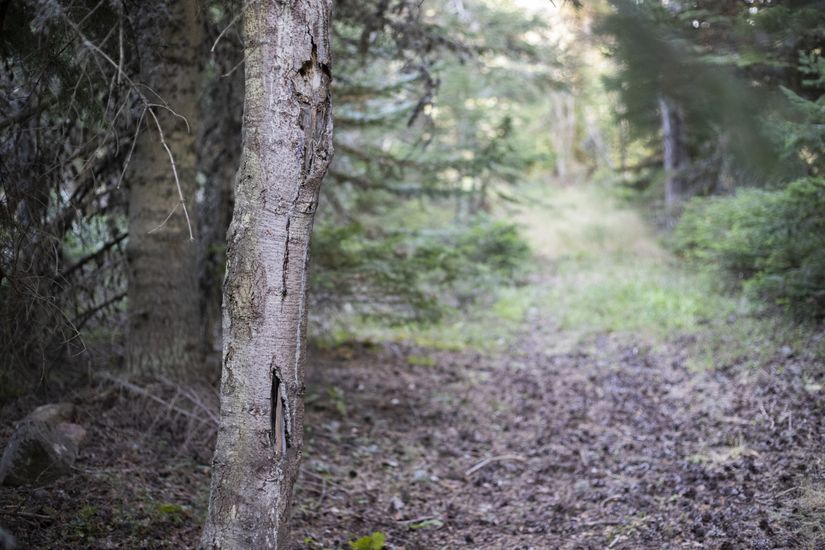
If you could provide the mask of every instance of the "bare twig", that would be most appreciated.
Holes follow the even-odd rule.
[[[468,477],[490,464],[502,461],[515,461],[526,462],[526,458],[517,454],[509,454],[490,457],[484,459],[465,471],[465,476]]]
[[[49,98],[26,110],[19,112],[0,121],[0,130],[19,122],[21,122],[31,117],[39,114],[43,111],[56,103],[56,99],[52,98]]]
[[[160,140],[169,157],[181,205],[182,205],[189,232],[190,240],[194,240],[194,236],[191,221],[185,201],[177,172],[174,156],[165,139],[161,125],[152,107],[158,107],[166,109],[175,116],[182,118],[185,122],[186,119],[177,113],[155,92],[150,87],[145,86],[150,90],[161,100],[162,104],[155,104],[148,102],[138,85],[123,73],[119,73],[136,92],[154,121],[158,131]],[[98,46],[86,38],[78,25],[66,17],[65,20],[81,39],[84,45],[96,53],[117,70],[121,71],[122,67],[119,63],[115,61]],[[187,130],[190,128],[187,120]]]
[[[117,183],[116,189],[119,189],[121,185],[127,169],[130,163],[132,155],[134,151],[140,130],[146,113],[146,108],[141,113],[136,128],[129,151],[125,160],[124,165]]]
[[[236,15],[232,19],[226,27],[221,31],[210,49],[210,53],[214,53],[218,43],[225,34],[233,25],[239,21],[247,7],[257,2],[259,0],[250,0],[244,4]]]
[[[73,321],[76,325],[75,330],[79,336],[79,331],[94,314],[103,309],[123,299],[127,296],[127,292],[121,292],[77,316]]]
[[[179,197],[181,207],[182,207],[189,233],[190,240],[194,241],[194,237],[193,230],[188,210],[185,203],[185,200],[179,179],[173,154],[166,141],[160,124],[152,108],[149,108],[148,111],[155,123],[158,131],[160,140],[169,157],[175,182]],[[177,208],[176,206],[161,226],[166,223]],[[150,233],[158,229],[160,226],[154,230],[150,231]]]
[[[243,65],[245,61],[245,57],[242,57],[240,61],[231,69],[226,73],[221,75],[221,78],[225,78],[231,76],[237,69]]]
[[[113,383],[122,388],[130,392],[147,398],[157,403],[170,408],[171,410],[191,419],[204,421],[204,418],[199,416],[193,412],[177,406],[170,406],[169,402],[153,394],[144,388],[120,378],[104,373],[96,375],[103,379]]]
[[[128,236],[128,232],[124,232],[111,241],[110,241],[93,253],[79,260],[71,266],[65,269],[60,275],[60,279],[65,279],[86,264],[100,257],[112,248],[120,243]]]

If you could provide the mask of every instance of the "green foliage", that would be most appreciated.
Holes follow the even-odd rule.
[[[707,199],[695,199],[689,202],[674,235],[675,248],[684,256],[718,268],[732,277],[734,281],[742,281],[753,277],[757,271],[756,265],[763,252],[759,246],[763,240],[763,223],[768,220],[776,209],[780,198],[780,194],[754,189],[742,189],[733,197],[718,197]]]
[[[328,397],[333,404],[336,410],[342,417],[347,418],[347,411],[346,398],[343,391],[338,386],[332,386],[327,389]]]
[[[825,104],[825,94],[820,95],[818,99],[809,99],[783,86],[782,91],[792,107],[785,118],[773,120],[777,140],[782,146],[787,157],[798,159],[802,164],[807,174],[818,175],[825,173]],[[799,69],[804,76],[803,83],[806,89],[825,90],[825,61],[820,53],[810,53],[800,52]]]
[[[381,532],[377,531],[369,535],[360,538],[354,541],[349,542],[349,545],[352,550],[383,550],[385,543],[385,535]]]
[[[179,524],[183,522],[188,514],[188,512],[186,508],[178,504],[172,503],[165,502],[161,503],[158,503],[155,509],[156,515],[159,521],[167,521],[175,524]]]
[[[410,355],[407,359],[407,363],[414,366],[420,366],[433,367],[437,365],[437,361],[433,358],[428,356],[414,355]]]
[[[542,104],[544,87],[553,80],[554,50],[526,36],[546,31],[546,22],[500,3],[468,0],[459,4],[403,1],[389,9],[387,2],[342,0],[336,7],[333,47],[341,63],[336,65],[336,155],[323,188],[322,208],[313,240],[312,298],[317,301],[313,320],[322,330],[338,328],[322,325],[334,316],[347,316],[343,323],[350,325],[355,317],[378,319],[397,326],[402,323],[432,323],[452,309],[469,304],[502,283],[518,277],[528,252],[516,228],[487,217],[501,189],[522,179],[524,171],[547,157],[533,129],[536,105]]]
[[[726,275],[728,281],[741,284],[750,295],[786,309],[800,318],[822,318],[825,314],[825,190],[825,178],[813,177],[796,180],[785,188],[777,191],[742,190],[733,196],[691,201],[675,234],[676,247],[684,256],[716,268]]]
[[[727,193],[736,185],[776,185],[813,173],[810,166],[822,162],[821,107],[807,101],[822,87],[820,56],[825,15],[820,2],[793,2],[794,6],[776,2],[742,2],[738,0],[696,0],[689,2],[635,2],[627,0],[610,0],[613,7],[601,20],[600,31],[610,37],[607,48],[617,61],[618,74],[605,77],[609,87],[616,91],[620,104],[616,113],[627,125],[631,137],[641,146],[643,158],[632,161],[633,187],[660,194],[662,145],[659,101],[661,97],[677,107],[682,119],[679,135],[689,161],[678,170],[683,195]]]
[[[313,243],[313,295],[322,304],[396,322],[412,321],[433,321],[442,315],[446,308],[467,304],[478,298],[480,288],[490,289],[518,278],[525,272],[530,256],[529,248],[515,225],[479,215],[467,225],[450,225],[438,230],[399,230],[369,233],[365,227],[355,222],[345,226],[321,224],[316,232]]]
[[[614,258],[603,262],[590,262],[580,259],[571,259],[560,266],[559,285],[548,292],[545,303],[558,313],[562,329],[589,332],[628,332],[658,335],[689,332],[716,313],[715,308],[719,305],[708,301],[708,284],[667,264],[655,263],[643,260],[627,261]]]

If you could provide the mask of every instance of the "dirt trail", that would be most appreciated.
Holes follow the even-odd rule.
[[[657,292],[650,301],[664,312],[638,321],[621,317],[647,314],[646,288],[660,279],[657,266],[667,258],[643,224],[630,213],[571,190],[543,207],[538,200],[519,213],[543,261],[521,295],[532,299],[518,334],[495,352],[441,351],[405,343],[369,344],[355,342],[312,354],[307,396],[306,453],[295,499],[293,548],[350,550],[350,541],[378,531],[385,535],[387,549],[718,548],[824,548],[825,484],[822,367],[792,349],[771,349],[764,369],[752,369],[736,361],[720,361],[713,369],[697,370],[694,355],[703,351],[703,333],[606,329],[616,324],[642,328],[694,310]],[[73,396],[89,434],[74,475],[45,487],[0,488],[0,524],[13,531],[24,548],[194,548],[205,512],[212,441],[208,419],[181,417],[136,394],[104,386],[84,389]],[[13,423],[36,404],[23,400],[3,412],[2,437],[9,438]],[[183,405],[180,389],[159,387],[152,395]],[[621,277],[644,285],[592,286]],[[581,299],[589,304],[578,317],[569,314]],[[591,329],[585,339],[575,332],[576,325]],[[543,295],[561,290],[567,302]],[[491,327],[490,340],[502,337]]]
[[[574,344],[551,311],[532,307],[521,334],[501,353],[487,354],[440,352],[403,345],[368,347],[352,344],[317,358],[315,391],[323,393],[310,406],[307,425],[311,427],[295,522],[295,548],[346,548],[348,540],[377,531],[385,533],[388,548],[525,548],[825,548],[820,525],[824,513],[822,397],[811,369],[786,351],[778,351],[769,368],[757,372],[741,366],[696,372],[687,367],[696,343],[673,338],[651,347],[649,338],[607,333]],[[581,227],[592,221],[624,227],[625,234],[602,240],[602,248],[660,260],[664,254],[638,219],[603,204],[575,211],[579,232],[534,207],[519,214],[545,263],[531,284],[547,288],[560,284],[553,266],[559,252],[588,240]]]
[[[677,352],[657,355],[645,348],[604,336],[592,349],[556,355],[543,351],[555,331],[552,321],[536,316],[531,330],[499,358],[389,346],[385,349],[344,348],[320,361],[323,383],[338,388],[347,410],[331,401],[311,406],[309,448],[297,500],[296,547],[340,548],[356,536],[383,531],[391,548],[783,548],[800,547],[817,510],[801,510],[799,498],[810,479],[821,479],[823,431],[820,398],[801,387],[794,374],[717,372],[692,375]],[[432,358],[433,366],[419,365],[420,357]]]

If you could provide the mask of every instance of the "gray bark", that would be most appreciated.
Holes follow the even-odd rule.
[[[244,9],[245,89],[242,157],[235,185],[235,207],[228,235],[227,272],[224,287],[223,332],[224,336],[220,423],[214,460],[209,510],[201,542],[203,548],[286,548],[291,495],[302,451],[303,408],[309,245],[321,182],[332,156],[332,126],[330,96],[330,53],[329,34],[330,0],[302,0],[290,2],[247,2]]]
[[[189,225],[183,213],[172,165],[153,118],[147,112],[129,167],[129,201],[128,216],[129,238],[127,249],[129,323],[127,349],[128,370],[133,374],[163,375],[178,379],[193,379],[199,375],[202,367],[196,257],[196,244],[190,238]],[[174,159],[179,182],[190,216],[191,224],[195,224],[196,162],[195,139],[199,49],[201,41],[201,24],[196,0],[181,0],[172,2],[157,1],[142,5],[136,19],[141,25],[138,31],[141,60],[141,81],[148,86],[143,93],[148,103],[165,104],[170,108],[152,107]]]

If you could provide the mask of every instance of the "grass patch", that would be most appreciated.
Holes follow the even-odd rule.
[[[679,333],[696,331],[716,317],[739,313],[742,305],[734,298],[724,296],[715,291],[709,277],[688,272],[661,246],[657,237],[636,211],[611,198],[608,189],[594,185],[565,188],[550,186],[528,188],[524,191],[533,206],[517,214],[542,262],[553,274],[540,305],[556,317],[562,330],[585,333],[628,332],[662,338]]]
[[[490,294],[466,310],[452,314],[433,324],[411,323],[393,327],[374,321],[356,319],[344,321],[326,342],[331,345],[352,340],[405,341],[433,349],[455,351],[470,349],[488,353],[504,350],[526,326],[535,309],[551,317],[559,329],[553,349],[581,346],[597,334],[612,333],[654,344],[676,345],[687,349],[687,368],[702,370],[738,365],[761,367],[780,357],[821,357],[825,354],[825,333],[817,335],[809,327],[763,313],[740,294],[725,292],[710,272],[696,272],[669,253],[653,230],[635,210],[611,196],[611,189],[594,185],[564,187],[533,183],[516,190],[522,204],[502,207],[495,215],[519,223],[534,252],[532,270],[542,274],[536,284],[483,289]]]
[[[563,330],[587,332],[631,332],[660,337],[697,330],[715,316],[736,311],[738,306],[734,300],[713,294],[703,279],[683,272],[665,263],[638,261],[634,263],[612,260],[571,259],[560,262],[554,286],[548,290],[542,304],[556,315]]]
[[[470,306],[467,310],[448,315],[440,321],[431,324],[409,323],[395,326],[383,324],[376,320],[359,318],[351,319],[346,325],[342,323],[323,339],[316,339],[316,343],[326,347],[336,347],[342,343],[355,340],[379,342],[398,341],[410,342],[422,347],[446,351],[460,351],[471,349],[483,352],[494,352],[502,350],[517,334],[522,328],[524,319],[530,309],[539,303],[543,290],[530,286],[514,286],[496,289],[493,304]]]
[[[799,498],[795,499],[793,510],[793,524],[794,538],[800,548],[813,550],[823,548],[825,544],[825,528],[821,519],[825,516],[825,484],[807,481],[800,488]]]

